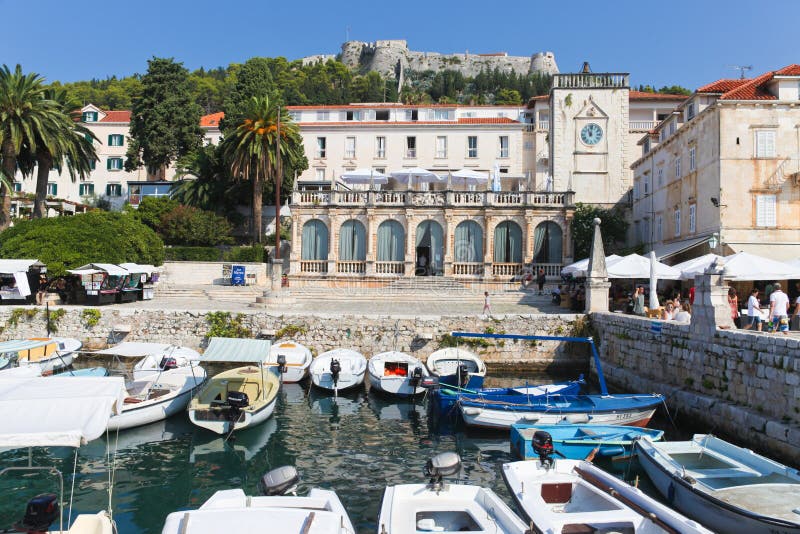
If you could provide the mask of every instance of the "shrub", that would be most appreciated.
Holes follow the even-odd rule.
[[[252,338],[252,331],[243,325],[244,314],[238,314],[233,318],[229,312],[211,312],[206,315],[206,319],[209,325],[209,329],[206,335],[207,338],[216,337],[239,338]]]
[[[164,244],[154,231],[128,214],[110,212],[95,211],[87,213],[69,216],[22,221],[0,233],[0,258],[36,258],[46,264],[50,276],[65,275],[66,269],[73,268],[92,262],[117,264],[125,262],[159,265],[164,261]]]
[[[165,249],[165,259],[168,261],[206,261],[213,262],[217,261],[234,262],[264,262],[264,250],[262,246],[251,246],[231,247],[227,249],[215,247],[185,246],[173,246]]]
[[[158,231],[166,243],[171,244],[209,246],[232,243],[232,239],[230,235],[232,230],[231,224],[223,217],[218,216],[211,212],[187,206],[178,206],[162,215]]]
[[[237,262],[264,262],[264,247],[257,245],[249,246],[232,247],[223,254],[224,261]]]
[[[137,219],[154,230],[158,231],[162,217],[181,205],[179,202],[168,197],[147,197],[142,198],[137,208],[128,205],[125,209]]]

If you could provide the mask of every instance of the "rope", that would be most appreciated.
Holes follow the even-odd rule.
[[[679,430],[674,420],[671,415],[668,407],[666,402],[666,398],[662,398],[662,403],[665,409],[668,418],[670,422],[675,430]]]
[[[106,439],[108,444],[107,449],[109,457],[109,465],[110,463],[109,475],[108,508],[109,518],[113,521],[113,510],[112,505],[113,493],[113,489],[115,477],[116,465],[116,456],[118,445],[119,429],[116,429],[113,454],[111,454],[110,442]]]
[[[67,526],[71,525],[71,520],[73,507],[74,491],[76,475],[77,467],[78,450],[76,447],[74,456],[73,473],[70,494],[69,508]]]

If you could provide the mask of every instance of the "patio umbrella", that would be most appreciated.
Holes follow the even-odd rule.
[[[562,268],[561,273],[562,275],[571,274],[575,277],[585,276],[588,268],[589,259],[588,258],[580,260]],[[615,254],[612,254],[606,257],[606,265],[608,265],[622,258],[622,257]]]
[[[469,186],[486,184],[489,178],[488,173],[479,172],[469,169],[462,169],[452,173],[451,177],[463,180],[463,186]]]
[[[681,280],[694,280],[695,276],[702,273],[717,259],[722,260],[723,258],[715,254],[710,253],[699,257],[691,259],[675,265],[673,267],[681,271]]]
[[[759,256],[745,252],[740,252],[724,258],[724,275],[727,280],[736,281],[771,280],[779,280],[800,278],[800,267],[790,265],[786,263]]]
[[[414,182],[421,183],[442,182],[446,180],[446,179],[432,172],[422,168],[416,167],[403,169],[390,172],[388,175],[395,179],[399,182],[408,184],[408,187],[411,188]]]
[[[388,180],[387,176],[372,169],[364,168],[354,170],[343,173],[340,177],[342,181],[350,185],[359,184],[386,184]]]
[[[499,163],[495,161],[494,165],[493,170],[492,191],[497,192],[501,191],[500,170]]]
[[[650,285],[649,302],[648,307],[651,309],[657,309],[659,305],[656,289],[657,289],[657,277],[656,266],[657,262],[655,252],[651,250],[649,254],[650,268],[650,279],[649,281]]]
[[[608,278],[638,279],[646,279],[650,277],[651,262],[649,259],[637,254],[631,254],[621,258],[610,264],[607,264]],[[654,263],[656,278],[675,280],[679,279],[681,272],[676,269],[660,262],[656,261]]]

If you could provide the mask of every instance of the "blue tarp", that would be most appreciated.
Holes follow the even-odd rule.
[[[271,346],[271,342],[266,340],[226,338],[212,337],[208,346],[199,360],[206,362],[225,362],[260,363],[264,361],[268,358]]]
[[[44,340],[13,340],[4,342],[0,342],[0,354],[4,353],[24,351],[33,349],[53,343],[52,339],[48,339]]]

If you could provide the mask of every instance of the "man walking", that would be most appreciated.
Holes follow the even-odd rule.
[[[788,318],[789,300],[787,295],[782,292],[780,283],[776,282],[773,286],[773,290],[770,296],[770,318],[774,327],[775,331],[780,330],[784,335],[788,335],[789,325]]]
[[[484,291],[484,303],[483,310],[482,314],[488,318],[491,314],[490,297],[488,291]]]
[[[544,269],[540,267],[537,275],[538,293],[539,295],[543,295],[543,291],[544,285],[546,281],[546,277]]]

